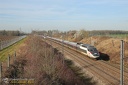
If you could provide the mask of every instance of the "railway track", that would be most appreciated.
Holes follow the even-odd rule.
[[[105,62],[100,60],[96,61],[93,60],[84,55],[79,53],[80,52],[76,52],[74,49],[73,51],[71,47],[69,50],[69,47],[64,45],[63,46],[64,55],[69,56],[70,56],[71,59],[78,64],[84,69],[90,73],[92,73],[90,74],[96,78],[94,79],[100,82],[101,85],[101,83],[105,85],[119,85],[120,83],[120,72],[119,68],[117,68],[114,66]],[[124,73],[124,85],[128,85],[128,73],[126,70]],[[52,43],[53,46],[57,46],[62,49],[62,42],[61,44],[55,41],[53,42]]]
[[[111,76],[103,70],[101,70],[101,68],[97,66],[97,64],[95,62],[93,63],[87,60],[83,60],[82,58],[79,58],[83,56],[77,57],[79,56],[73,53],[71,55],[71,52],[70,54],[68,50],[68,56],[69,54],[72,58],[73,56],[73,59],[77,60],[74,62],[78,62],[76,63],[80,64],[80,66],[84,69],[86,70],[84,71],[88,71],[94,75],[92,76],[97,76],[97,79],[94,79],[98,81],[101,80],[100,83],[101,84],[115,85],[114,84],[112,81],[117,82],[119,81],[114,78],[112,79],[114,80],[108,80],[113,76]],[[97,80],[98,79],[100,80]],[[118,85],[118,84],[117,83],[117,85]]]

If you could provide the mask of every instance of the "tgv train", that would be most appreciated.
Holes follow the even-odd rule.
[[[46,37],[52,39],[59,42],[63,43],[72,47],[75,48],[75,49],[80,51],[81,53],[86,55],[91,58],[97,59],[101,56],[100,55],[97,49],[93,46],[88,44],[78,43],[68,41],[64,40],[51,37]]]

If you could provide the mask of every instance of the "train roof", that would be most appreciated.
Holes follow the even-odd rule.
[[[80,42],[77,42],[77,44],[79,44],[80,45],[84,43]]]
[[[83,44],[83,46],[92,46],[89,44]]]
[[[95,47],[89,44],[84,44],[81,46],[88,48],[93,48]]]

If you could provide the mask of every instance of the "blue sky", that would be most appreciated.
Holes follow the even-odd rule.
[[[4,30],[2,29],[9,30],[19,30],[21,27],[21,30],[25,32],[29,32],[32,30],[52,30],[57,29],[62,31],[75,30],[85,29],[86,30],[128,30],[128,0],[0,0],[0,30]]]

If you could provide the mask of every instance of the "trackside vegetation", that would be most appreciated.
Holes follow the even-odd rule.
[[[26,39],[27,38],[25,38],[21,40],[16,43],[14,43],[14,44],[7,47],[0,51],[0,60],[1,62],[7,60],[8,55],[12,55],[14,52],[18,50],[20,46]]]
[[[56,49],[54,48],[50,45],[43,41],[41,37],[37,36],[30,35],[24,42],[24,46],[19,49],[22,50],[20,54],[17,58],[16,61],[11,64],[10,68],[8,68],[4,74],[5,77],[14,78],[34,78],[35,82],[33,83],[36,85],[94,85],[97,83],[91,80],[93,79],[88,77],[83,76],[83,74],[80,68],[75,66],[74,65],[72,61],[68,60],[64,60],[64,55]]]

